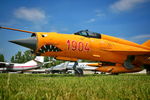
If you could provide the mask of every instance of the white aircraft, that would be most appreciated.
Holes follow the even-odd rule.
[[[25,63],[20,64],[18,63],[12,63],[4,62],[0,62],[0,71],[3,72],[12,72],[21,71],[21,72],[33,69],[35,69],[39,68],[44,64],[48,63],[49,62],[44,62],[44,57],[42,56],[38,56],[33,60],[31,60]]]
[[[60,64],[47,69],[46,72],[56,73],[67,72],[69,70],[74,70],[75,66],[74,68],[74,63],[69,62],[71,63],[67,62],[64,62],[66,63],[62,63]],[[83,70],[94,71],[96,71],[97,67],[93,67],[86,65],[88,64],[92,64],[90,63],[78,63],[78,66],[76,67],[79,72],[83,73]]]

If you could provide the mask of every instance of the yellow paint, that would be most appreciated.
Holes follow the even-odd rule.
[[[117,73],[127,73],[138,72],[143,70],[144,69],[140,67],[136,67],[132,69],[127,69],[121,65],[117,65],[115,66],[102,66],[97,68],[96,70],[103,72],[112,73],[112,74]]]
[[[104,61],[116,63],[123,63],[126,59],[128,55],[145,55],[150,54],[150,48],[125,40],[109,36],[105,35],[102,34],[102,38],[100,39],[93,38],[89,38],[82,36],[71,34],[61,34],[54,32],[47,33],[45,32],[37,32],[38,43],[36,53],[38,53],[38,51],[42,46],[47,44],[51,44],[61,49],[63,51],[59,52],[50,52],[42,53],[41,55],[45,56],[62,57],[72,58],[79,59],[83,59],[95,61]],[[79,51],[77,48],[76,50],[68,49],[67,41],[72,41],[70,42],[75,41],[77,44],[81,42],[83,43],[85,49],[86,44],[88,44],[87,47],[90,50],[85,50]],[[42,37],[43,34],[47,34],[47,36],[46,37]],[[72,44],[70,44],[70,49],[72,46]]]
[[[50,56],[54,57],[58,59],[75,61],[78,59],[84,59],[94,61],[99,61],[106,62],[117,63],[116,66],[111,66],[105,67],[101,65],[97,64],[94,65],[102,66],[97,69],[97,70],[101,71],[114,73],[121,72],[130,72],[137,71],[141,70],[141,66],[144,65],[150,65],[150,56],[149,58],[150,52],[150,40],[147,41],[141,45],[138,44],[133,42],[118,38],[102,34],[101,33],[101,38],[91,38],[78,35],[70,34],[61,34],[54,32],[36,32],[27,31],[16,29],[4,27],[0,27],[0,28],[18,31],[30,33],[35,33],[38,41],[37,44],[37,49],[35,50],[35,54],[39,54],[43,56]],[[125,69],[125,67],[121,65],[123,65],[129,55],[135,56],[135,58],[132,62],[132,64],[136,67],[131,70]],[[41,47],[46,46],[46,45],[50,45],[60,50],[56,52],[52,51],[48,51],[40,52]]]
[[[95,57],[100,57],[100,55],[92,55]]]

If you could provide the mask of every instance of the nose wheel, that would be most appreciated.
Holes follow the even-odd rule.
[[[150,68],[147,68],[146,70],[146,74],[149,75],[150,75]]]
[[[83,70],[81,68],[77,68],[78,64],[78,62],[76,61],[73,66],[74,74],[77,76],[83,76]]]

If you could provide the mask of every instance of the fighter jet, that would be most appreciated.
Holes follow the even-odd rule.
[[[20,63],[22,64],[16,63],[12,63],[4,62],[0,62],[0,72],[22,72],[23,74],[24,71],[28,71],[28,70],[40,68],[44,63],[45,65],[44,61],[44,57],[40,56],[38,56],[33,60],[31,60],[25,63]]]
[[[46,72],[57,73],[67,73],[68,70],[74,70],[73,65],[74,67],[74,63],[72,62],[65,61],[67,62],[63,63],[60,64],[47,69],[46,68]],[[77,68],[79,72],[83,74],[83,71],[92,71],[96,72],[97,70],[96,71],[97,67],[92,67],[87,65],[89,64],[93,64],[91,63],[79,62],[81,63],[78,63],[77,67],[75,68]],[[77,74],[76,71],[75,74]]]
[[[10,41],[10,42],[29,48],[33,50],[33,51],[36,55],[47,56],[51,56],[61,60],[74,61],[75,63],[73,69],[80,75],[81,75],[77,69],[76,67],[78,64],[77,60],[82,59],[94,61],[109,62],[113,63],[112,64],[111,66],[116,68],[120,67],[128,70],[134,70],[134,68],[145,68],[150,75],[150,40],[149,40],[142,44],[141,45],[133,42],[115,37],[93,32],[86,30],[82,30],[73,34],[62,34],[54,32],[34,32],[15,29],[4,27],[0,27],[0,28],[24,32],[31,33],[31,38],[26,39],[14,40]],[[110,72],[113,70],[109,70]]]

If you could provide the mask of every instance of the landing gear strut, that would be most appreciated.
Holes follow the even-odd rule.
[[[83,70],[79,68],[75,67],[78,65],[78,62],[76,61],[73,66],[73,69],[76,76],[83,76]]]
[[[146,70],[146,74],[149,75],[150,75],[150,66],[148,65],[144,65],[144,67]]]
[[[119,73],[111,73],[111,75],[119,75]]]
[[[150,75],[150,68],[147,68],[146,71],[147,75]]]

